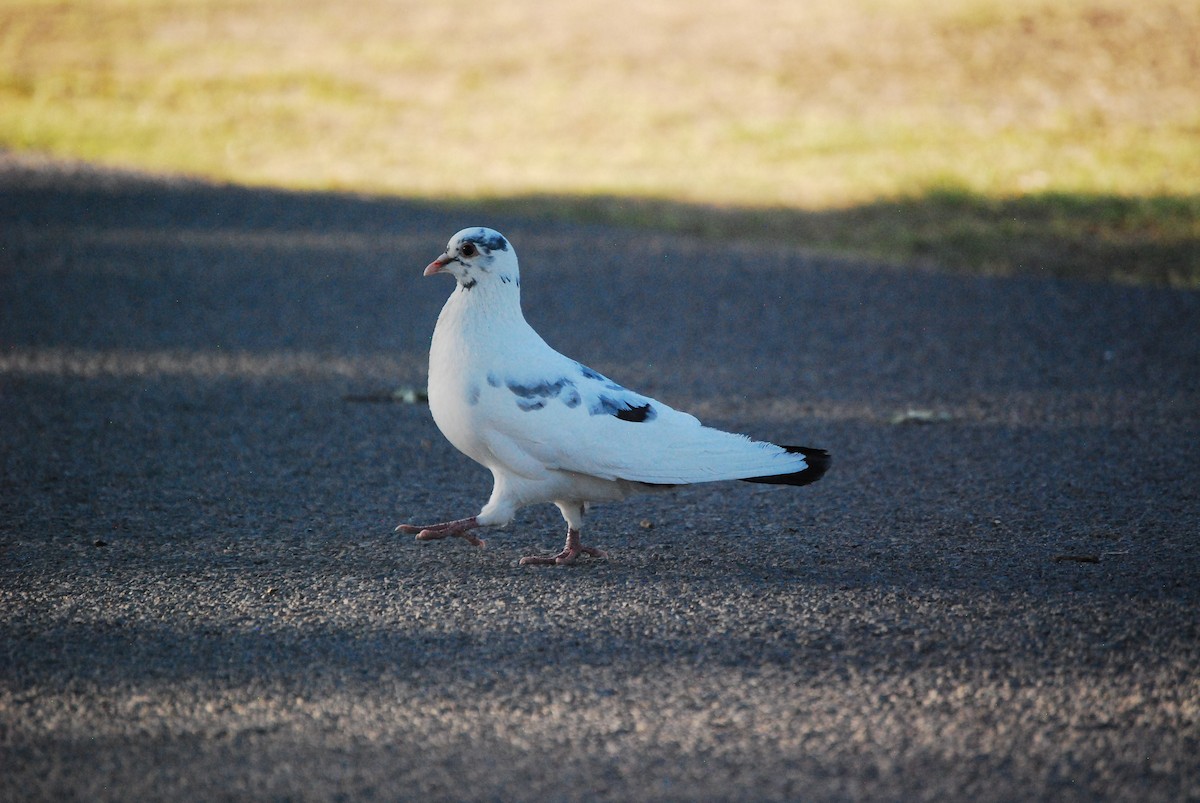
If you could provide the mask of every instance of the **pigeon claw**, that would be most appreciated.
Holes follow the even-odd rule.
[[[480,526],[474,516],[469,518],[425,526],[405,524],[399,524],[394,531],[405,534],[415,534],[417,540],[427,541],[440,540],[449,537],[460,537],[475,547],[484,547],[487,542],[470,531]]]
[[[591,557],[602,558],[607,557],[607,553],[599,549],[587,546],[581,544],[579,531],[575,529],[569,529],[566,544],[560,553],[550,556],[528,556],[521,558],[518,565],[565,565],[573,563],[581,553]]]

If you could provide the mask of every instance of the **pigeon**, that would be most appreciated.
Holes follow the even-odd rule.
[[[489,500],[475,516],[431,525],[400,524],[395,530],[426,541],[458,537],[477,547],[485,545],[475,530],[507,525],[521,507],[549,501],[558,506],[568,526],[566,544],[559,554],[522,557],[520,565],[571,564],[581,555],[606,558],[605,551],[581,544],[584,515],[590,503],[623,499],[633,494],[697,483],[730,480],[802,486],[820,479],[831,463],[826,450],[797,446],[781,446],[704,426],[697,418],[620,385],[602,374],[556,351],[528,324],[522,312],[518,260],[511,242],[490,228],[471,227],[454,234],[443,253],[426,266],[423,276],[450,274],[457,283],[436,322],[430,349],[428,399],[434,422],[453,446],[491,471],[495,483]]]

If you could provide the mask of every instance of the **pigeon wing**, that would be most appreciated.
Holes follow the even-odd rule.
[[[516,376],[488,376],[489,427],[532,459],[549,469],[569,471],[603,479],[667,485],[738,479],[791,482],[783,477],[812,473],[815,452],[794,450],[701,425],[696,418],[649,397],[629,390],[588,368],[565,358],[554,371]]]

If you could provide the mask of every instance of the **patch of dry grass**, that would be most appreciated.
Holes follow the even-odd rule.
[[[1141,211],[1122,216],[1111,228],[1111,208],[1171,210],[1160,227],[1183,246],[1185,269],[1132,274],[1194,283],[1200,275],[1200,214],[1200,5],[1189,1],[963,0],[932,6],[912,0],[761,0],[512,2],[485,7],[464,1],[367,0],[350,5],[305,0],[79,0],[73,3],[9,2],[0,8],[0,144],[150,169],[188,172],[250,184],[362,190],[441,200],[555,196],[584,215],[591,197],[619,197],[655,226],[688,211],[720,221],[687,225],[752,237],[765,218],[779,237],[821,214],[841,215],[848,231],[827,246],[1008,271],[1024,265],[1005,243],[1021,226],[996,227],[1008,209],[1042,209],[1078,241],[1119,238]],[[889,205],[912,211],[918,247],[901,247],[903,220],[849,229]],[[1060,201],[1097,212],[1099,229],[1085,215],[1063,214]],[[987,248],[959,248],[975,230]],[[1137,237],[1153,240],[1153,220]],[[1097,265],[1084,275],[1109,275]]]

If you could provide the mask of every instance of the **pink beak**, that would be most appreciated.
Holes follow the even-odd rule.
[[[451,261],[444,253],[443,255],[434,260],[424,269],[423,276],[426,277],[442,272],[443,267]]]

